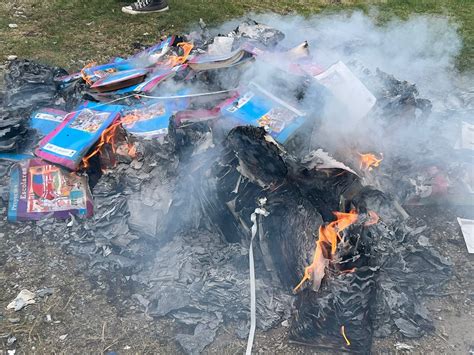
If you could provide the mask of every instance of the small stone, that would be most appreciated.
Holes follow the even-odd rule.
[[[10,323],[15,324],[21,323],[20,322],[20,318],[10,318],[8,319]]]
[[[50,314],[47,314],[45,317],[45,321],[49,323],[52,322],[52,318]]]
[[[289,324],[288,320],[285,320],[280,324],[284,327],[289,327]]]
[[[11,24],[9,24],[8,27],[14,29],[14,28],[18,28],[18,25],[13,23]]]
[[[8,57],[7,55],[7,60],[9,61],[13,61],[17,59],[18,57],[15,55],[9,55]],[[0,237],[2,237],[5,235],[2,233],[1,232],[2,236]]]
[[[42,288],[42,289],[35,291],[36,295],[42,298],[46,297],[47,296],[51,296],[54,292],[55,291],[51,288]]]
[[[59,338],[62,342],[63,341],[67,338],[68,334],[64,334],[64,335],[59,336]]]

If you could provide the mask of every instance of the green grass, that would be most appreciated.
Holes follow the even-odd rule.
[[[120,9],[126,2],[114,0],[4,0],[0,6],[0,52],[4,55],[14,54],[23,57],[40,60],[70,68],[77,68],[90,61],[101,61],[116,55],[126,55],[132,52],[134,42],[149,44],[156,43],[161,36],[188,30],[202,18],[210,25],[215,25],[250,12],[258,12],[297,13],[306,16],[323,12],[331,13],[343,10],[361,10],[373,16],[380,25],[395,16],[404,20],[413,14],[442,14],[451,18],[460,25],[459,30],[464,42],[464,46],[457,63],[460,70],[472,70],[474,66],[474,0],[290,0],[169,0],[171,11],[161,14],[136,17],[120,13]],[[23,10],[26,18],[13,16],[18,9]],[[18,23],[19,29],[8,28],[8,23]]]

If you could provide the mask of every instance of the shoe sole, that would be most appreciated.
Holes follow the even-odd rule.
[[[125,13],[133,15],[146,14],[153,13],[157,13],[164,12],[169,10],[169,8],[168,6],[164,8],[159,10],[147,11],[138,11],[131,9],[125,8],[127,7],[122,7],[122,12]]]

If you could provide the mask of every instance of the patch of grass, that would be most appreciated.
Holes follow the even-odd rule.
[[[344,10],[361,10],[375,17],[381,25],[395,16],[404,19],[413,14],[429,13],[449,16],[460,25],[460,33],[464,41],[464,47],[458,59],[458,69],[471,71],[474,67],[474,1],[470,0],[284,0],[169,0],[171,11],[161,14],[141,16],[132,16],[121,13],[120,8],[128,2],[113,0],[4,0],[0,7],[0,52],[4,55],[14,54],[23,57],[40,60],[70,68],[77,68],[92,60],[101,61],[116,55],[127,55],[133,51],[133,42],[151,44],[157,42],[160,37],[172,33],[178,33],[191,29],[202,18],[210,25],[215,25],[250,12],[298,13],[306,16],[322,12],[334,12]],[[20,26],[16,29],[8,28],[8,23],[16,23]]]

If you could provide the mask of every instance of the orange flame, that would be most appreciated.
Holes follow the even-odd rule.
[[[373,170],[374,167],[378,167],[382,161],[383,159],[383,155],[381,155],[380,159],[375,156],[374,154],[370,153],[364,154],[358,153],[360,157],[360,169],[368,170],[369,171]]]
[[[93,67],[97,65],[95,62],[92,62],[88,64],[81,70],[81,75],[84,81],[85,81],[90,87],[93,83],[91,79],[91,76],[87,75],[85,72],[86,69]]]
[[[181,64],[185,63],[194,46],[192,43],[186,42],[182,42],[177,44],[177,46],[179,46],[183,48],[183,55],[181,56],[170,56],[168,59],[164,64],[167,66],[173,67]]]
[[[110,144],[113,152],[115,153],[115,138],[117,129],[120,125],[122,121],[115,121],[113,124],[103,131],[99,140],[94,150],[90,154],[83,158],[83,164],[86,169],[90,166],[89,161],[92,157],[99,153],[100,153],[102,147],[106,144]]]
[[[341,239],[341,232],[357,221],[359,216],[355,210],[353,210],[348,213],[337,212],[333,212],[337,219],[326,226],[320,226],[319,231],[319,237],[317,241],[312,263],[307,267],[305,269],[304,276],[298,285],[294,288],[293,292],[297,292],[302,287],[304,283],[312,278],[316,288],[319,288],[320,283],[325,273],[325,269],[328,263],[328,260],[324,254],[324,246],[329,244],[331,248],[331,257],[336,254],[338,244]],[[368,212],[369,219],[363,226],[369,226],[378,223],[379,219],[378,215],[372,211]],[[342,271],[344,273],[352,273],[356,271],[356,267],[351,269]]]
[[[313,261],[309,266],[305,268],[304,276],[298,285],[294,288],[293,292],[297,292],[307,280],[310,280],[312,275],[314,275],[314,279],[317,284],[321,282],[327,262],[323,252],[323,244],[329,244],[331,247],[331,256],[336,253],[338,243],[341,238],[340,233],[358,220],[358,215],[354,209],[350,213],[334,212],[337,220],[330,223],[326,226],[320,226],[319,231],[319,237],[316,243],[316,249],[314,254]]]

